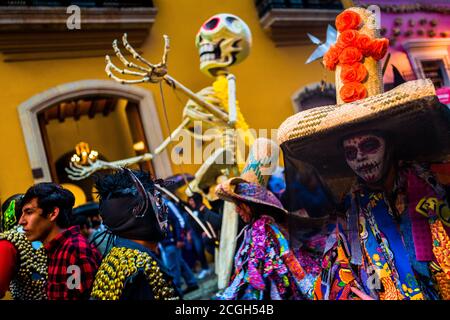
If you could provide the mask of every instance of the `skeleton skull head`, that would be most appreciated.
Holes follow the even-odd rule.
[[[198,48],[200,57],[200,70],[210,76],[216,76],[218,72],[232,65],[237,64],[244,60],[248,56],[251,45],[251,33],[249,28],[243,20],[236,16],[231,14],[218,14],[213,16],[204,23],[197,34],[196,39],[196,47]]]
[[[344,140],[343,145],[347,163],[354,172],[365,181],[371,183],[377,182],[383,178],[385,162],[385,150],[386,144],[384,139],[374,134],[360,134]]]

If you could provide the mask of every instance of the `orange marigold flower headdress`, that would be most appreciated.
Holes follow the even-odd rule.
[[[377,39],[359,31],[362,25],[363,20],[359,13],[352,10],[346,10],[338,15],[335,22],[337,30],[340,32],[335,45],[331,46],[327,53],[323,56],[323,64],[328,70],[339,72],[339,78],[343,84],[339,91],[339,98],[344,102],[352,102],[361,99],[366,98],[368,94],[366,86],[364,85],[368,78],[368,71],[364,64],[365,59],[373,59],[377,61],[381,60],[385,55],[387,51],[389,43],[388,38]],[[340,66],[339,70],[335,69]]]

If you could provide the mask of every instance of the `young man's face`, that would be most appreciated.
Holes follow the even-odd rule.
[[[29,202],[24,205],[22,209],[22,214],[19,223],[22,226],[26,236],[29,241],[42,241],[46,239],[54,223],[49,215],[47,216],[43,215],[43,210],[38,207],[38,202],[36,197]]]
[[[360,134],[344,140],[343,145],[347,163],[354,172],[365,181],[369,183],[377,182],[383,178],[385,154],[385,140],[378,136],[371,134]]]

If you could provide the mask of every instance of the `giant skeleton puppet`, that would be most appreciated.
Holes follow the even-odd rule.
[[[147,153],[143,155],[112,162],[98,160],[94,162],[90,161],[88,166],[82,166],[78,164],[70,164],[70,168],[66,169],[71,179],[79,180],[87,177],[97,170],[120,167],[150,160],[164,150],[168,145],[185,128],[194,138],[208,141],[220,137],[221,145],[203,164],[195,175],[195,179],[191,182],[189,190],[200,192],[215,184],[217,177],[224,174],[230,176],[238,175],[244,167],[245,161],[245,156],[235,145],[237,138],[244,142],[247,146],[251,145],[254,139],[243,116],[240,111],[236,97],[235,76],[229,72],[228,68],[243,61],[249,55],[251,44],[251,33],[245,22],[238,17],[230,14],[218,14],[213,16],[204,23],[196,36],[196,45],[199,51],[201,71],[214,79],[212,86],[204,88],[196,94],[173,78],[167,72],[167,57],[169,49],[169,38],[164,34],[165,46],[162,62],[158,64],[152,64],[139,55],[128,43],[126,33],[122,39],[124,46],[141,65],[127,60],[120,51],[116,39],[113,43],[113,48],[117,56],[127,69],[120,69],[112,63],[110,57],[106,56],[106,71],[109,77],[121,83],[132,84],[147,82],[156,83],[163,81],[174,89],[182,92],[190,98],[183,111],[183,120],[164,142],[151,153]],[[234,252],[235,242],[235,236],[237,232],[237,215],[233,214],[234,208],[232,204],[226,203],[224,210],[222,235],[226,235],[230,241],[221,241],[220,252]],[[232,254],[226,260],[219,263],[224,266],[219,272],[219,289],[227,285],[232,263]],[[203,128],[215,128],[215,134],[204,135],[191,131],[196,121],[201,121]],[[113,72],[138,77],[138,80],[127,80],[117,77]]]

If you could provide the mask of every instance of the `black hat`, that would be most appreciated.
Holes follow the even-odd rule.
[[[156,241],[162,240],[165,236],[167,224],[167,211],[157,188],[165,183],[161,180],[153,180],[148,173],[141,171],[132,171],[128,169],[124,169],[116,173],[104,176],[96,181],[96,185],[100,198],[100,205],[99,210],[103,220],[103,224],[115,235],[129,239],[139,240]]]

